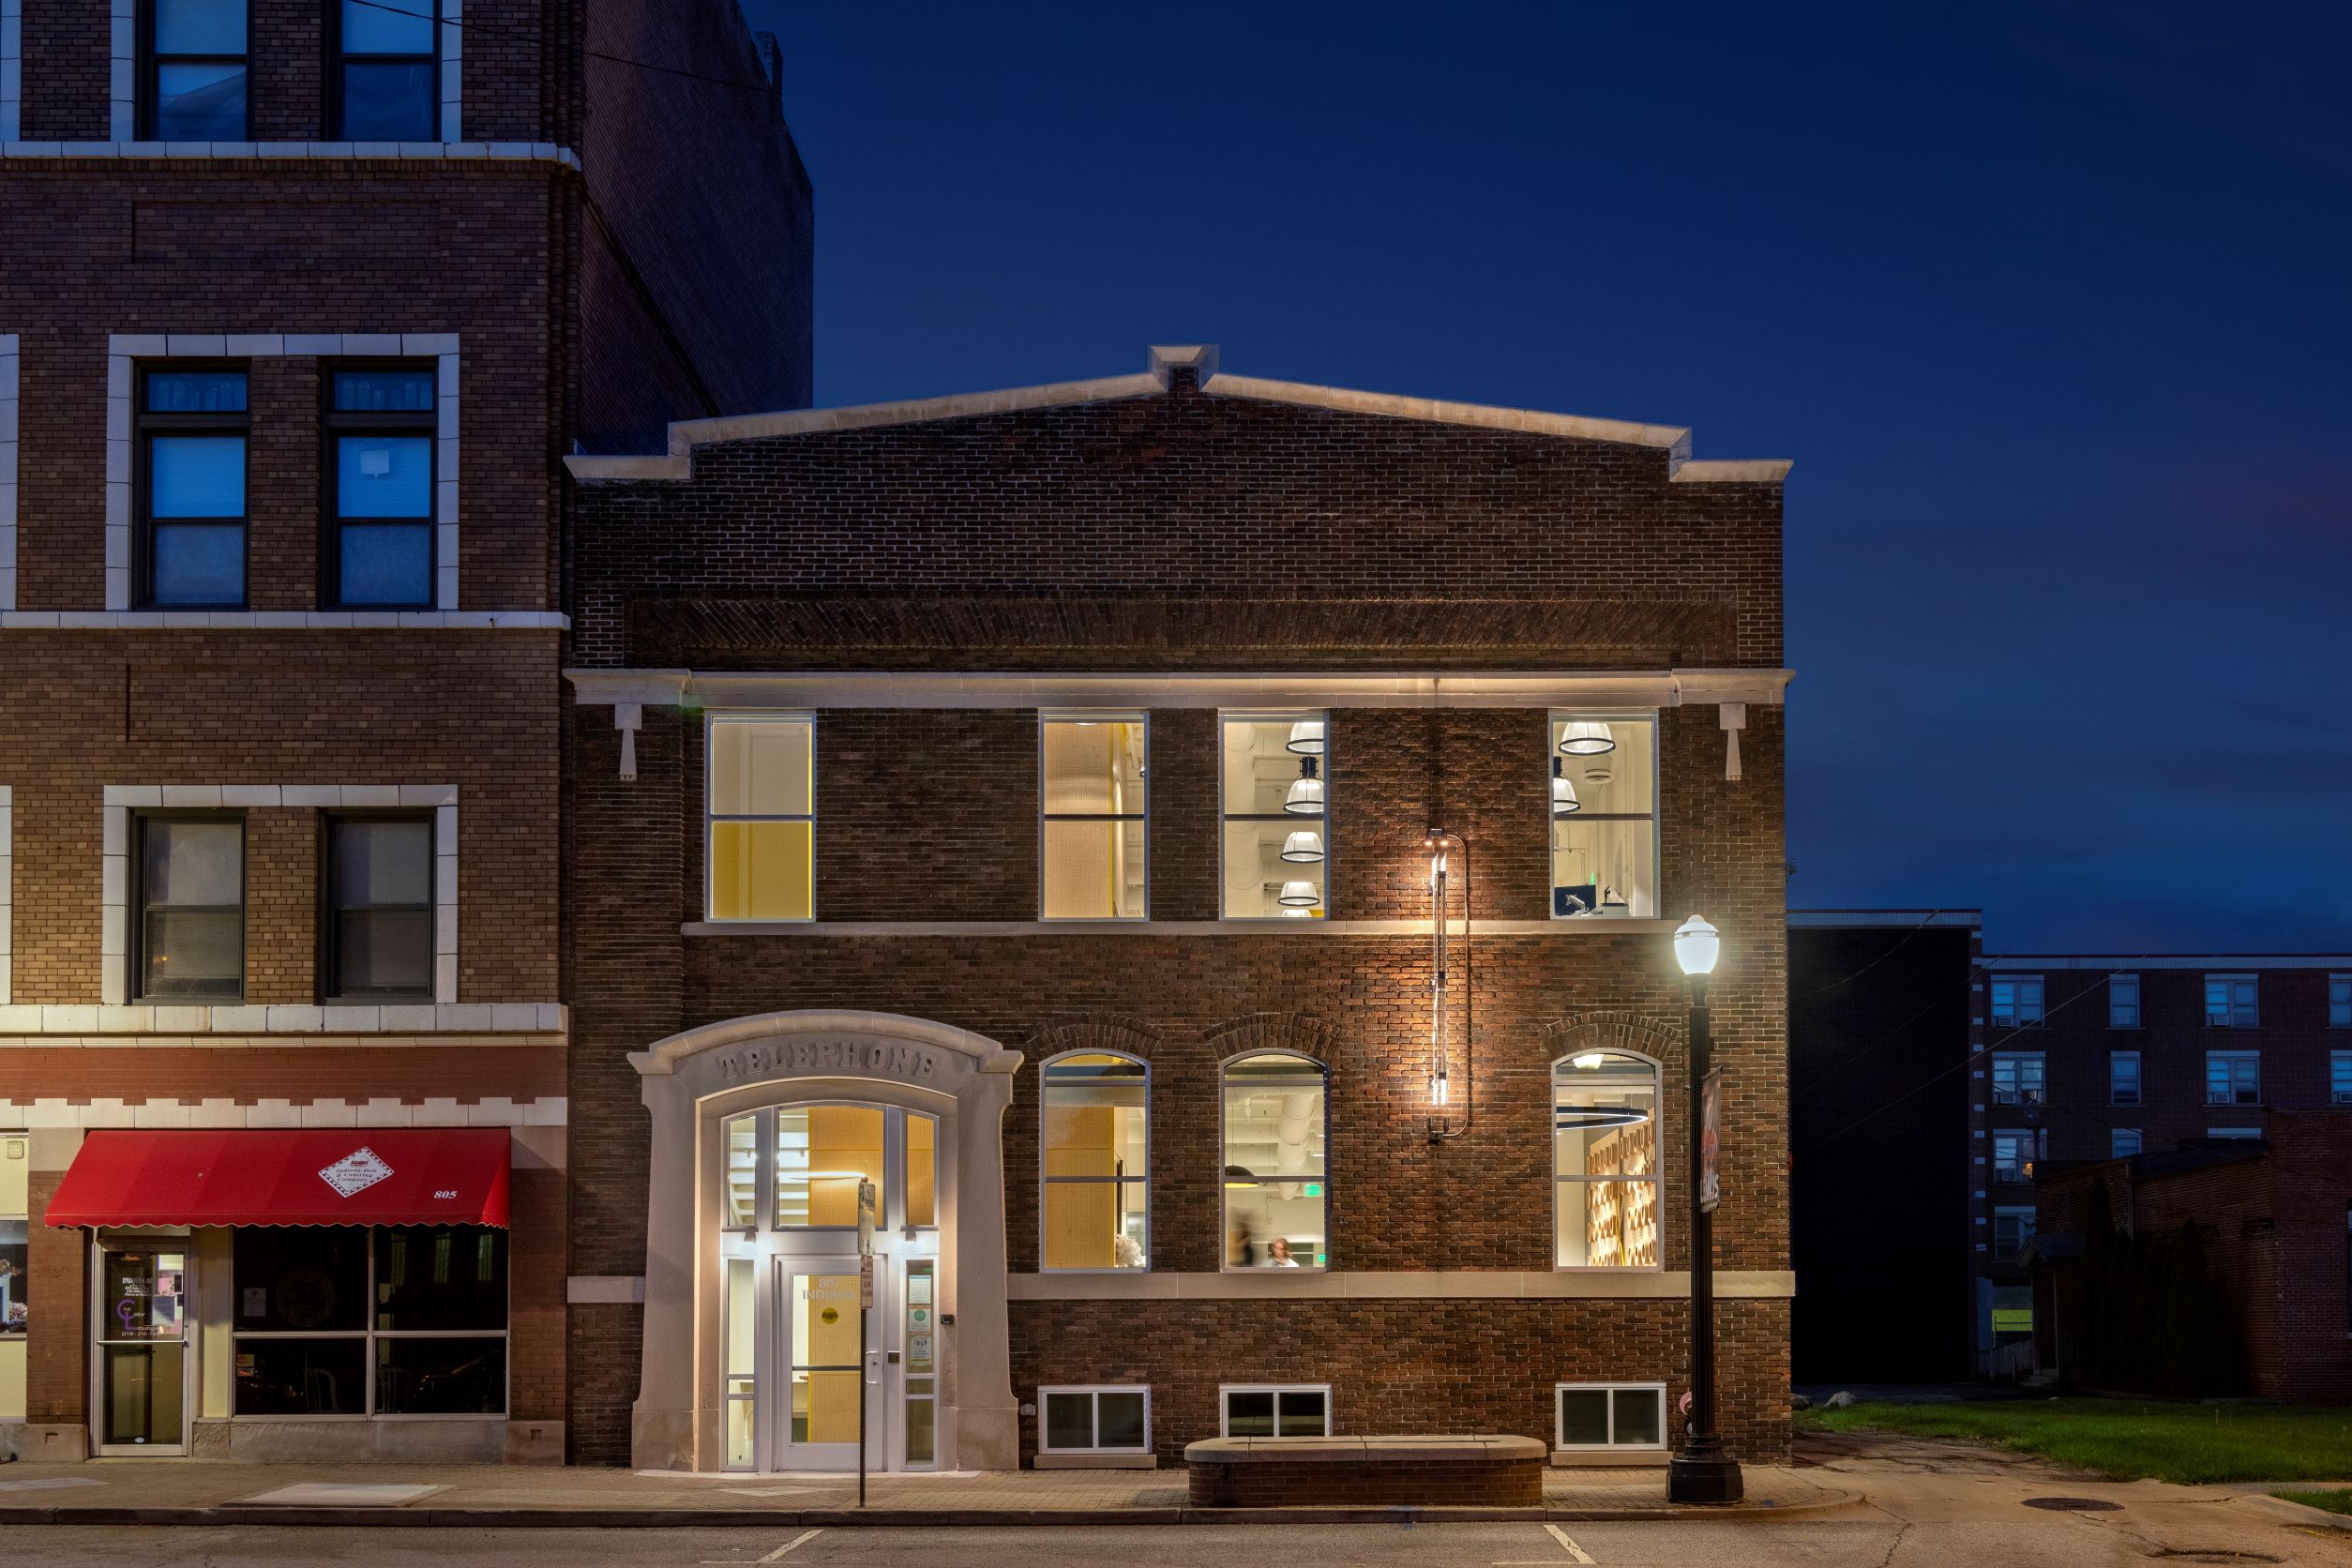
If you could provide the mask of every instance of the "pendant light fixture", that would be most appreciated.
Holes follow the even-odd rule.
[[[1292,815],[1319,817],[1323,814],[1325,797],[1324,783],[1319,776],[1318,764],[1314,756],[1306,755],[1301,758],[1301,776],[1290,785],[1284,805],[1284,811]]]
[[[1552,798],[1552,814],[1556,819],[1565,817],[1580,810],[1580,805],[1572,783],[1564,775],[1564,759],[1556,756],[1552,761],[1551,794]]]
[[[1598,755],[1615,749],[1617,744],[1608,725],[1598,721],[1576,720],[1565,724],[1559,748],[1562,753],[1577,756]]]
[[[1304,719],[1292,724],[1285,749],[1295,754],[1319,756],[1324,754],[1326,749],[1326,733],[1325,721],[1319,719]]]
[[[1277,900],[1280,905],[1294,909],[1308,909],[1320,902],[1319,893],[1310,881],[1295,880],[1283,882]]]
[[[1324,847],[1318,834],[1310,829],[1291,832],[1287,837],[1278,857],[1285,862],[1296,864],[1311,864],[1322,862],[1325,858]]]

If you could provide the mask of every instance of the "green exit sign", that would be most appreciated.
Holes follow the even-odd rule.
[[[1323,1184],[1319,1183],[1309,1183],[1303,1185],[1303,1193],[1304,1197],[1317,1198],[1323,1196]]]

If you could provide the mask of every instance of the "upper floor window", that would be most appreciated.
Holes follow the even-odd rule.
[[[2209,1027],[2253,1028],[2258,1026],[2258,980],[2254,974],[2208,974],[2205,981],[2206,1022]]]
[[[249,140],[249,0],[143,0],[141,58],[140,134],[143,140],[173,142],[240,142]]]
[[[1147,915],[1147,723],[1142,714],[1074,716],[1044,716],[1040,726],[1042,918],[1048,919],[1144,919]]]
[[[2213,1105],[2258,1105],[2262,1103],[2259,1051],[2208,1051],[2207,1056],[2207,1078],[2208,1103]]]
[[[2037,1212],[2030,1208],[2001,1208],[1996,1210],[1993,1255],[1996,1259],[2016,1259],[2036,1234]]]
[[[2335,1028],[2352,1028],[2352,974],[2338,974],[2329,976],[2329,1026]]]
[[[249,425],[247,372],[241,368],[157,368],[141,373],[139,412],[140,574],[143,602],[160,609],[242,608],[247,595],[247,480]]]
[[[1627,1053],[1594,1050],[1561,1058],[1553,1064],[1556,1266],[1562,1268],[1655,1268],[1661,1263],[1658,1176],[1659,1068],[1652,1061]]]
[[[2139,1154],[2142,1151],[2142,1134],[2140,1130],[2130,1128],[2113,1128],[2111,1132],[2110,1158],[2119,1158]]]
[[[2329,1102],[2336,1105],[2352,1105],[2352,1051],[2330,1051],[2329,1060]]]
[[[434,823],[430,817],[335,816],[326,821],[327,912],[324,993],[331,1000],[369,1003],[432,999],[434,946]]]
[[[2045,1056],[2039,1052],[2028,1054],[1997,1054],[1992,1058],[1991,1078],[1994,1103],[2005,1105],[2039,1105],[2045,1101]]]
[[[135,1001],[182,1003],[236,1002],[244,992],[244,822],[240,815],[140,815],[134,822],[138,842],[133,859],[138,882],[133,897],[137,925],[132,960]]]
[[[1304,1056],[1277,1051],[1247,1055],[1226,1064],[1222,1083],[1222,1171],[1225,1268],[1320,1268],[1328,1265],[1326,1127],[1327,1080],[1323,1065]]]
[[[1991,1024],[1997,1028],[2015,1028],[2041,1024],[2043,1017],[2043,977],[2040,975],[1995,975],[1992,982],[1991,1000]]]
[[[1657,914],[1658,851],[1655,719],[1647,717],[1554,716],[1550,720],[1549,773],[1553,912],[1558,917],[1650,917]]]
[[[2142,1102],[2141,1055],[2138,1051],[2110,1051],[2110,1102],[2116,1105],[2136,1105]]]
[[[2031,1180],[2036,1162],[2046,1154],[2046,1129],[2011,1128],[1995,1130],[1992,1135],[1994,1181],[2007,1183],[2022,1183]]]
[[[351,142],[430,142],[438,139],[437,0],[339,0],[333,53],[336,63],[332,86],[335,131],[330,140]]]
[[[2136,974],[2111,974],[2108,979],[2109,1023],[2110,1029],[2137,1029],[2142,1027],[2140,977]]]
[[[1319,712],[1224,718],[1222,725],[1223,916],[1229,918],[1323,917],[1328,861],[1326,778],[1328,716]]]
[[[326,551],[326,597],[343,608],[428,608],[434,602],[433,523],[436,371],[432,368],[395,367],[331,370],[325,421],[332,503]]]
[[[813,912],[813,719],[807,716],[713,716],[707,726],[707,897],[710,920],[808,920]]]
[[[1113,1053],[1083,1053],[1054,1057],[1042,1068],[1042,1267],[1048,1270],[1144,1268],[1148,1259],[1148,1066],[1136,1059]]]

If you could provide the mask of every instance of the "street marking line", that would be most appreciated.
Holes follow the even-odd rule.
[[[822,1527],[810,1529],[757,1561],[763,1563],[774,1563],[781,1560],[797,1547],[822,1532]]]
[[[1546,1523],[1544,1527],[1569,1554],[1575,1563],[1586,1565],[1594,1564],[1595,1560],[1590,1556],[1568,1535],[1557,1525]]]

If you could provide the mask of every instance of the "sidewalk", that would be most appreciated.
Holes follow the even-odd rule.
[[[867,1508],[857,1508],[855,1478],[831,1474],[701,1476],[556,1467],[354,1465],[300,1466],[109,1458],[78,1464],[20,1463],[0,1467],[0,1530],[38,1523],[180,1525],[230,1524],[640,1528],[663,1526],[1165,1524],[1248,1520],[1271,1523],[1479,1520],[1603,1521],[1765,1518],[1814,1514],[1859,1501],[1859,1494],[1812,1471],[1748,1467],[1743,1504],[1699,1509],[1666,1503],[1665,1470],[1548,1470],[1543,1508],[1463,1507],[1199,1509],[1187,1504],[1185,1471],[1019,1471],[876,1476],[869,1481]]]

